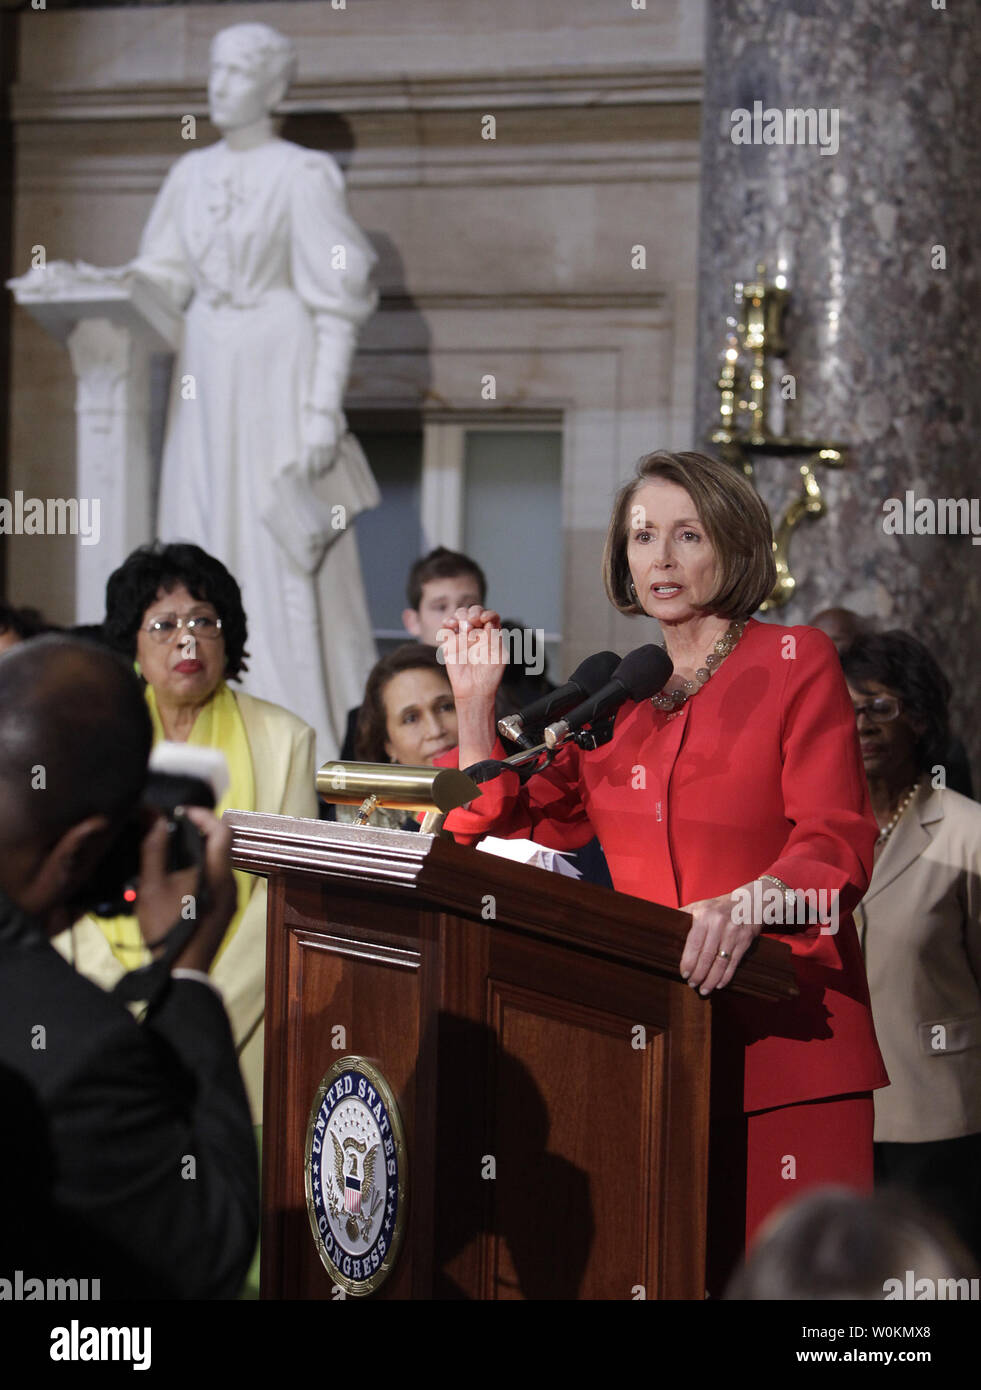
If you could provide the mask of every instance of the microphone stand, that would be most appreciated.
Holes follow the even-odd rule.
[[[512,755],[502,761],[501,768],[512,768],[517,771],[522,784],[529,780],[531,776],[549,766],[554,758],[556,750],[550,750],[542,743]],[[545,754],[543,762],[541,758],[541,754]]]
[[[490,778],[473,776],[476,770],[494,768],[493,776],[506,769],[516,770],[523,785],[532,776],[550,766],[560,748],[570,741],[588,752],[610,741],[613,732],[614,715],[609,715],[574,733],[568,733],[562,741],[551,748],[544,742],[509,756],[503,760],[485,760],[463,771],[479,782]],[[540,761],[543,753],[545,759]]]

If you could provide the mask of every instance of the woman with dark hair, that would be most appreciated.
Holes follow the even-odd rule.
[[[439,660],[437,649],[408,642],[380,659],[369,675],[356,729],[355,746],[357,759],[373,762],[390,762],[413,766],[432,766],[435,758],[456,746],[457,721],[452,689],[445,667]]]
[[[456,747],[457,719],[450,681],[434,647],[408,642],[380,659],[370,673],[356,723],[355,756],[360,761],[380,763],[388,762],[409,766],[432,766],[437,757]],[[410,813],[388,808],[377,808],[372,814],[370,823],[387,828],[418,830],[418,823]],[[340,805],[333,808],[334,819],[351,822],[357,815],[358,807]]]
[[[872,1186],[872,1090],[887,1083],[875,1040],[859,949],[850,913],[868,885],[875,832],[847,693],[833,644],[817,630],[756,622],[751,616],[775,586],[771,525],[763,502],[739,470],[696,453],[655,453],[643,459],[616,499],[603,561],[607,595],[619,612],[658,620],[675,671],[663,691],[639,703],[627,702],[617,714],[612,741],[590,752],[566,743],[549,766],[523,784],[512,770],[482,785],[480,799],[448,816],[446,826],[468,843],[485,833],[533,838],[557,849],[574,849],[598,836],[616,889],[688,912],[693,920],[681,959],[681,974],[703,997],[724,990],[715,1008],[709,1217],[710,1283],[717,1291],[759,1223],[788,1193],[827,1181]],[[453,617],[444,650],[458,710],[461,767],[502,754],[494,733],[494,696],[502,673],[496,614],[474,607]],[[761,1004],[724,995],[741,960],[764,928],[793,950],[800,996],[783,1004]],[[821,924],[800,927],[799,889],[827,908]],[[795,1182],[787,1183],[787,1155],[795,1156]]]
[[[174,635],[174,627],[157,617],[151,622],[148,618],[151,607],[164,605],[169,597],[193,599],[192,608],[200,610],[199,620],[192,631],[206,638],[220,635],[220,645],[204,649],[222,657],[222,679],[238,680],[248,668],[245,647],[247,623],[237,582],[221,562],[193,543],[156,543],[137,548],[109,578],[106,593],[106,617],[102,626],[106,637],[122,654],[138,658],[143,631],[159,639],[165,626],[167,641],[150,646],[143,642],[144,652],[151,656]],[[211,699],[218,683],[209,676],[198,682],[164,683],[164,705],[199,707]],[[213,608],[215,627],[207,614]]]
[[[247,668],[247,624],[238,584],[222,563],[196,545],[156,543],[136,549],[108,580],[104,634],[113,647],[133,660],[143,680],[156,743],[165,739],[219,749],[225,755],[231,782],[215,814],[230,808],[316,818],[314,731],[289,711],[229,687]],[[211,971],[228,1011],[256,1124],[261,1124],[263,1044],[266,880],[237,871],[238,908]],[[124,972],[148,961],[136,918],[97,919],[89,916],[75,926],[72,947],[77,967],[108,988]]]
[[[948,743],[949,682],[926,646],[904,631],[859,636],[840,657],[854,706],[873,810],[880,827],[871,884],[855,916],[865,956],[876,1029],[892,1085],[875,1096],[875,1170],[877,1183],[905,1185],[939,1209],[981,1260],[981,806],[945,786],[943,755]]]

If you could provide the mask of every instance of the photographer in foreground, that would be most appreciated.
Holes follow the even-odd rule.
[[[0,1191],[0,1260],[4,1277],[100,1279],[100,1297],[235,1297],[255,1246],[258,1211],[258,1178],[250,1115],[225,1010],[206,973],[236,905],[227,831],[204,809],[186,811],[203,838],[203,869],[167,874],[168,835],[159,818],[142,840],[137,910],[143,935],[156,959],[192,899],[202,905],[195,928],[159,980],[148,981],[149,1008],[139,1023],[124,1003],[75,973],[48,940],[95,904],[93,882],[103,883],[142,794],[153,733],[138,682],[115,655],[59,637],[44,637],[0,657],[0,1084],[6,1135]]]

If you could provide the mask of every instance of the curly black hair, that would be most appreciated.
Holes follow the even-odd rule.
[[[944,761],[949,741],[949,703],[952,690],[951,684],[926,646],[904,630],[895,629],[887,632],[860,634],[841,653],[842,668],[849,683],[860,691],[867,682],[874,682],[887,688],[900,699],[903,711],[911,725],[917,725],[916,757],[919,771],[924,772]]]
[[[247,624],[238,583],[222,563],[195,544],[184,542],[166,544],[157,541],[137,548],[109,578],[106,590],[105,635],[115,648],[131,658],[135,658],[137,635],[145,613],[162,589],[166,594],[182,584],[195,599],[213,604],[221,620],[226,656],[225,679],[240,679],[240,673],[247,670],[246,652]]]

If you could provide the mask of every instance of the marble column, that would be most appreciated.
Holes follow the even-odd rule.
[[[703,113],[696,433],[701,446],[715,422],[719,396],[714,389],[733,280],[750,277],[761,259],[774,274],[782,258],[790,292],[785,370],[794,376],[796,399],[788,403],[787,432],[840,440],[847,448],[845,469],[819,474],[829,513],[801,524],[791,546],[791,562],[798,584],[793,600],[773,615],[780,622],[801,623],[823,606],[844,605],[874,617],[882,627],[905,627],[930,645],[955,686],[955,719],[971,753],[976,788],[981,782],[981,729],[973,709],[981,677],[981,647],[974,635],[981,612],[981,549],[968,534],[887,534],[883,502],[912,493],[925,523],[939,500],[981,497],[977,339],[981,324],[976,253],[981,212],[981,107],[976,94],[981,64],[981,9],[975,5],[847,0],[709,0]],[[758,485],[777,521],[798,485],[797,462],[766,458],[757,467]],[[779,122],[762,114],[752,126],[734,112],[753,113],[755,101],[762,111],[815,108],[814,143],[762,143],[779,132]],[[736,143],[746,133],[761,142]]]

